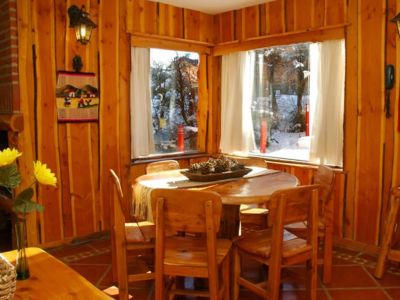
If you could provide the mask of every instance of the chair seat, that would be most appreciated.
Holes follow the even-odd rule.
[[[285,229],[290,232],[300,237],[303,237],[306,232],[307,227],[307,223],[306,221],[304,222],[298,222],[285,225]],[[319,219],[318,224],[318,235],[319,237],[324,236],[325,232],[325,225],[322,219]]]
[[[177,268],[184,265],[184,269],[204,268],[206,274],[208,271],[206,240],[202,238],[177,237],[172,237],[166,238],[166,251],[164,260],[165,272],[168,273],[168,268]],[[220,265],[227,256],[231,248],[232,243],[230,240],[222,239],[217,239],[217,264]]]
[[[267,259],[269,258],[271,253],[272,231],[271,229],[264,230],[253,232],[245,236],[238,237],[235,241],[235,245],[241,250],[246,253]],[[299,238],[295,235],[284,229],[283,248],[283,252],[282,256],[285,258],[304,252],[310,251],[311,246],[307,247],[307,241],[303,239]]]
[[[152,239],[154,239],[155,235],[155,227],[154,223],[146,221],[141,221],[143,222],[139,222],[125,223],[125,227],[126,241],[129,243],[146,242]]]

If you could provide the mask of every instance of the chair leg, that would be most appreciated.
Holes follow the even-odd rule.
[[[316,300],[317,298],[317,259],[312,259],[308,261],[307,262],[307,279],[308,299],[312,300]]]
[[[231,283],[230,285],[231,280],[230,263],[231,262],[230,253],[225,259],[225,260],[223,263],[223,277],[224,277],[223,281],[224,285],[223,298],[224,300],[228,300],[230,299],[230,295]]]
[[[234,246],[233,253],[233,268],[234,268],[232,284],[233,296],[233,300],[238,300],[239,298],[239,289],[240,287],[238,281],[240,276],[241,270],[241,260],[239,252],[237,248],[235,247]]]
[[[265,299],[272,300],[277,300],[279,299],[281,278],[281,269],[280,262],[269,265],[269,270],[267,288],[267,292],[270,296]]]
[[[162,275],[162,270],[157,270],[156,268],[155,277],[155,299],[158,300],[164,300],[165,293],[164,278],[163,273]]]
[[[332,259],[333,253],[332,255],[333,247],[332,228],[327,228],[325,232],[324,241],[324,246],[323,244],[324,249],[323,254],[323,283],[326,284],[330,283],[332,278]]]
[[[381,248],[379,254],[378,260],[375,271],[375,277],[382,278],[384,272],[387,256],[390,248],[392,236],[393,236],[394,226],[395,226],[400,203],[400,198],[392,198],[391,205],[383,238]]]

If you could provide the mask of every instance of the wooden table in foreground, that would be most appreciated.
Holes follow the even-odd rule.
[[[239,223],[239,209],[241,204],[258,204],[267,202],[272,194],[277,190],[291,188],[299,185],[298,179],[293,175],[283,172],[276,172],[269,174],[224,182],[210,182],[206,185],[192,188],[212,191],[219,194],[224,205],[221,228],[222,236],[226,238],[232,238],[238,235]],[[139,185],[141,191],[140,195],[147,199],[136,199],[136,200],[150,206],[150,193],[152,189],[159,188],[168,188],[168,183],[175,180],[180,181],[184,176],[179,172],[182,170],[174,170],[149,174],[141,176],[136,179],[136,183],[135,190]],[[138,197],[137,193],[135,192],[136,197]]]
[[[25,280],[18,280],[14,299],[30,299],[34,300],[59,299],[112,299],[105,294],[100,290],[75,271],[43,250],[38,248],[27,248],[28,261],[30,272],[30,278]],[[15,264],[16,254],[16,250],[3,253],[2,254],[6,259]]]

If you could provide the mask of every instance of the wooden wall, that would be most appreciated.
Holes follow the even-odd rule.
[[[335,232],[342,240],[361,245],[377,245],[390,187],[400,183],[399,134],[395,127],[399,117],[394,111],[398,109],[398,79],[392,94],[393,117],[386,119],[384,115],[384,60],[400,68],[400,55],[393,23],[388,24],[388,40],[385,39],[385,0],[280,0],[214,16],[143,0],[100,1],[96,0],[18,0],[18,14],[20,97],[20,108],[25,120],[25,130],[20,134],[19,147],[24,154],[19,163],[25,179],[32,174],[31,161],[36,158],[43,160],[56,172],[59,182],[57,189],[39,188],[37,192],[39,201],[47,207],[43,214],[29,217],[30,243],[54,244],[108,228],[108,170],[113,167],[123,179],[125,195],[130,195],[129,184],[134,178],[144,173],[145,164],[131,165],[130,156],[129,101],[129,81],[131,37],[166,46],[184,41],[196,47],[212,47],[215,54],[245,49],[253,45],[271,45],[275,43],[287,43],[304,39],[315,40],[345,36],[347,51],[344,175],[338,176],[335,202],[337,206]],[[82,57],[85,71],[98,73],[100,85],[100,118],[98,122],[58,124],[56,115],[55,98],[56,70],[71,70],[71,60],[76,53]],[[204,54],[207,65],[202,74],[205,103],[201,109],[209,126],[202,149],[212,154],[218,150],[219,134],[219,57]],[[80,6],[84,4],[92,20],[100,26],[94,30],[90,44],[83,46],[77,43],[68,24],[67,8],[73,4]],[[301,177],[304,182],[310,179],[313,171],[304,166],[285,166],[278,164],[275,168],[284,168]],[[394,0],[389,0],[389,17],[394,16],[400,5]],[[191,162],[188,158],[181,161],[183,167]],[[36,56],[32,57],[32,48]]]

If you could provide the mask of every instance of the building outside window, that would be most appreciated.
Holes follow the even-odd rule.
[[[251,111],[256,149],[253,153],[274,157],[301,160],[309,160],[310,118],[309,112],[310,104],[310,65],[309,61],[310,43],[304,43],[293,45],[272,47],[250,51],[254,59],[254,75]]]
[[[151,79],[151,104],[152,120],[154,139],[154,148],[155,154],[171,153],[176,152],[191,152],[197,150],[197,133],[198,129],[197,120],[198,94],[198,80],[197,76],[199,65],[199,53],[168,50],[154,49],[150,49]]]

